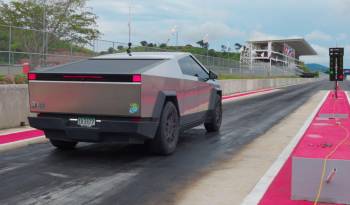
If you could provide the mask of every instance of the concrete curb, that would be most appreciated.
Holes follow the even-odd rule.
[[[0,145],[0,152],[15,149],[22,147],[28,146],[33,144],[44,143],[48,142],[48,140],[44,137],[46,136],[40,136],[38,137],[34,137],[29,139],[21,140],[14,142],[3,144]]]

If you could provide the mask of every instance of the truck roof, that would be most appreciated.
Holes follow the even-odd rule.
[[[180,52],[132,52],[130,57],[125,51],[124,53],[119,53],[103,55],[91,58],[92,59],[175,59],[190,55],[190,53]]]

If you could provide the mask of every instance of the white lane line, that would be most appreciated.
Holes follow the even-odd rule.
[[[345,94],[347,98],[348,102],[349,103],[350,103],[350,99],[347,91],[344,91]]]
[[[69,176],[64,174],[51,172],[45,172],[43,173],[54,177],[63,178],[69,178]]]
[[[27,164],[23,163],[15,163],[17,164],[13,164],[9,166],[4,168],[0,168],[0,175],[14,170],[25,166]]]
[[[120,190],[129,184],[132,183],[136,176],[140,173],[140,169],[130,172],[118,173],[114,175],[106,177],[101,177],[95,178],[91,177],[90,180],[82,181],[77,179],[68,181],[58,186],[50,187],[46,188],[41,187],[34,189],[28,193],[24,193],[14,196],[6,201],[13,204],[20,202],[24,205],[39,204],[51,204],[55,205],[66,204],[101,204],[104,199],[114,196]],[[118,204],[117,202],[113,204]]]
[[[242,202],[241,205],[251,205],[258,204],[265,193],[269,187],[273,180],[277,175],[291,154],[293,150],[300,140],[312,122],[314,118],[317,114],[321,107],[324,103],[325,102],[330,91],[328,91],[325,95],[322,100],[315,109],[305,122],[304,124],[292,140],[282,152],[275,161],[265,174],[259,181],[255,187],[253,189]]]

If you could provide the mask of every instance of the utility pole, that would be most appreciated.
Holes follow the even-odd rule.
[[[129,11],[128,26],[128,33],[129,39],[127,52],[130,57],[131,55],[131,45],[132,47],[131,38],[131,7],[132,3],[131,0],[130,1],[129,7]]]
[[[8,44],[9,48],[8,59],[8,63],[10,66],[11,62],[11,53],[12,47],[11,49],[12,45],[11,47],[12,41],[12,22],[10,22],[9,31],[9,46]]]
[[[176,49],[178,46],[178,33],[180,32],[176,31]]]
[[[175,35],[175,45],[177,51],[178,46],[178,42],[179,34],[178,27],[176,24],[171,30],[171,34],[174,35]]]
[[[206,34],[203,39],[203,44],[205,45],[206,51],[207,64],[209,67],[209,34]]]
[[[43,34],[42,51],[42,64],[45,65],[46,65],[45,58],[46,58],[45,54],[47,45],[45,45],[47,41],[46,38],[46,0],[43,0],[43,20],[42,18],[43,24]]]

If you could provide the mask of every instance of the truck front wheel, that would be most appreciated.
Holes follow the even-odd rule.
[[[222,121],[222,104],[221,97],[218,95],[216,99],[215,109],[212,115],[209,120],[204,123],[205,129],[206,127],[207,132],[215,132],[219,131]]]

